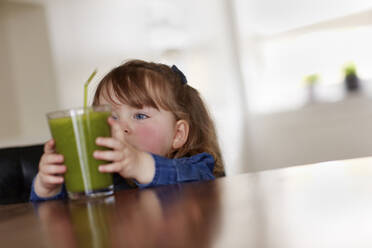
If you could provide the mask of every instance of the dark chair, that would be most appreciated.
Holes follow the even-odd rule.
[[[30,145],[32,146],[13,147],[0,149],[0,204],[7,204],[24,202],[28,202],[32,181],[37,173],[38,169],[38,164],[43,153],[43,145]]]

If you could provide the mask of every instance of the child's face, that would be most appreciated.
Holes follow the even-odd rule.
[[[158,155],[164,156],[168,154],[168,152],[172,150],[172,146],[175,135],[175,131],[176,121],[174,116],[171,112],[160,109],[158,110],[151,107],[145,107],[141,109],[138,109],[125,104],[116,105],[109,102],[103,98],[100,99],[100,104],[106,104],[111,105],[114,119],[116,119],[121,127],[125,135],[125,141],[139,150],[152,153]],[[116,99],[114,99],[117,103]]]

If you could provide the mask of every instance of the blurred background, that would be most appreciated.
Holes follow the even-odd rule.
[[[372,155],[372,48],[372,0],[284,0],[280,1],[268,0],[136,0],[0,0],[0,147],[37,144],[44,143],[50,136],[45,115],[48,111],[83,106],[83,84],[94,69],[98,68],[98,74],[88,90],[92,97],[97,83],[109,70],[127,60],[135,58],[176,65],[184,71],[190,84],[199,90],[207,103],[215,121],[228,175],[292,166],[323,161],[351,158]]]

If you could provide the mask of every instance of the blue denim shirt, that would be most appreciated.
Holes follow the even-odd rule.
[[[143,188],[164,185],[175,184],[185,182],[211,180],[215,178],[213,175],[214,159],[209,153],[201,153],[193,156],[175,159],[171,159],[152,154],[155,162],[155,174],[152,182],[145,184],[136,183],[139,188]],[[67,193],[64,184],[60,193],[54,196],[47,198],[42,198],[37,195],[34,190],[34,182],[31,189],[30,201],[42,201],[60,199],[67,198]],[[114,174],[114,182],[115,190],[125,189],[130,187],[126,182],[124,178],[117,174]]]

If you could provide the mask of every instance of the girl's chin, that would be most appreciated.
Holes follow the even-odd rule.
[[[141,146],[130,144],[131,145],[136,149],[140,151],[141,151],[153,154],[160,156],[166,157],[168,155],[169,151],[168,151],[165,146],[164,149],[158,149],[160,148],[159,146],[153,147],[147,147]]]
[[[143,151],[147,152],[148,153],[154,154],[156,155],[165,157],[167,154],[168,153],[163,152],[153,149],[144,149]]]

